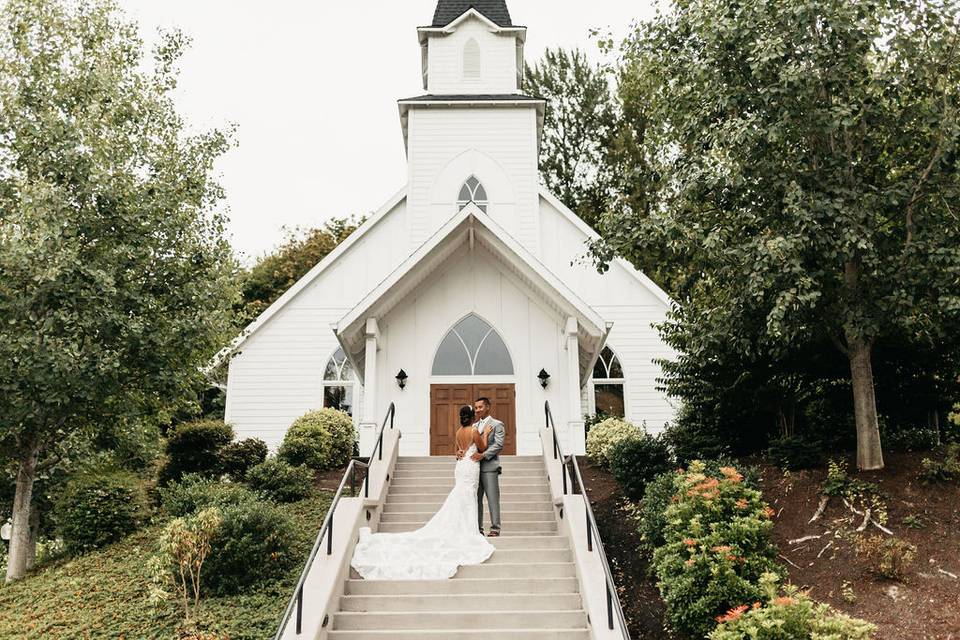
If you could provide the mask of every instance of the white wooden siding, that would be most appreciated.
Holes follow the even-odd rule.
[[[500,35],[493,33],[485,23],[476,18],[469,18],[458,25],[452,34],[443,36],[432,35],[428,42],[428,92],[432,94],[494,94],[515,93],[517,89],[517,38],[513,35]],[[465,79],[463,73],[463,56],[465,45],[472,38],[477,41],[481,52],[480,77],[476,79]]]

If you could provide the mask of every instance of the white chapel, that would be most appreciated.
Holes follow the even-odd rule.
[[[431,25],[418,28],[424,94],[397,101],[408,163],[408,182],[352,235],[256,319],[231,345],[225,414],[240,438],[259,437],[275,449],[292,422],[304,413],[327,405],[351,413],[359,430],[361,452],[370,450],[388,407],[394,403],[396,424],[402,429],[400,452],[404,456],[452,454],[458,408],[482,395],[493,399],[493,414],[508,426],[506,454],[537,455],[547,400],[566,452],[584,452],[584,415],[621,415],[655,433],[675,415],[673,405],[655,386],[661,371],[653,360],[675,356],[650,324],[663,320],[671,302],[663,290],[624,260],[616,260],[604,275],[579,259],[595,233],[540,183],[538,154],[546,101],[522,93],[526,27],[514,25],[504,0],[440,0]]]

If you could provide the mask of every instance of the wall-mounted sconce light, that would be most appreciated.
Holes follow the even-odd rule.
[[[541,385],[544,389],[548,386],[548,382],[550,377],[550,375],[545,369],[541,369],[538,375],[539,380]]]
[[[396,376],[397,384],[401,390],[405,388],[408,377],[405,371],[401,369]]]

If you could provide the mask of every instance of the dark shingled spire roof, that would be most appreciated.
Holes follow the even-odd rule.
[[[500,27],[508,27],[513,26],[505,0],[439,0],[431,27],[445,27],[470,9],[473,8]]]

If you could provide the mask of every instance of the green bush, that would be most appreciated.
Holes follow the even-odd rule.
[[[224,595],[238,593],[254,584],[282,579],[300,558],[293,554],[293,542],[296,538],[296,525],[292,519],[275,505],[264,501],[249,501],[226,507],[221,510],[222,521],[211,543],[211,551],[206,563],[202,582],[213,594]]]
[[[263,462],[267,458],[268,448],[263,440],[255,438],[250,438],[228,444],[219,450],[219,463],[221,472],[227,474],[233,479],[237,481],[245,480],[247,472],[253,467]]]
[[[667,424],[662,436],[673,452],[677,460],[684,465],[696,460],[714,459],[731,455],[730,447],[727,439],[722,436],[720,430],[711,428],[705,428],[695,420],[685,418],[686,413],[682,409],[676,420]]]
[[[794,587],[786,587],[782,596],[778,596],[778,576],[768,573],[761,577],[761,586],[766,596],[765,603],[742,604],[729,610],[726,614],[718,617],[720,625],[709,634],[709,640],[870,640],[876,629],[874,625],[833,611],[828,605],[813,601]]]
[[[184,517],[207,508],[216,507],[221,509],[262,499],[262,497],[241,484],[223,482],[198,474],[186,474],[178,481],[159,489],[162,510],[171,517]]]
[[[674,629],[694,637],[703,637],[714,628],[717,616],[742,603],[756,601],[762,596],[759,581],[763,574],[779,568],[776,562],[777,550],[771,539],[773,510],[765,504],[759,491],[746,486],[740,473],[732,467],[720,467],[721,479],[705,474],[706,465],[695,461],[686,472],[678,473],[676,497],[666,510],[665,543],[654,551],[654,570],[666,609],[667,620]]]
[[[888,538],[877,535],[859,538],[856,547],[857,554],[864,557],[870,564],[870,570],[882,577],[894,580],[903,580],[907,572],[914,562],[917,554],[917,546],[898,538]]]
[[[640,503],[638,514],[638,525],[641,536],[640,549],[646,557],[651,558],[657,548],[666,544],[665,536],[667,520],[667,510],[678,492],[682,475],[677,471],[670,471],[657,476],[646,485],[644,495]]]
[[[637,426],[625,420],[618,418],[609,418],[592,426],[586,440],[586,453],[594,463],[605,469],[609,469],[610,461],[607,453],[616,445],[625,440],[642,438],[645,434]]]
[[[880,425],[881,440],[885,449],[893,451],[928,451],[934,449],[939,445],[940,435],[937,429],[924,426],[910,426],[895,428],[889,427],[885,422]]]
[[[136,475],[130,472],[100,469],[72,478],[67,484],[56,504],[53,516],[57,524],[58,534],[63,538],[65,551],[72,554],[83,553],[116,541],[133,532],[149,517],[145,494]]]
[[[783,469],[788,470],[798,470],[818,467],[822,461],[822,452],[820,443],[803,437],[795,436],[784,436],[772,441],[768,450],[769,455],[773,462]]]
[[[314,480],[314,473],[305,466],[292,466],[284,460],[272,457],[249,470],[247,480],[251,488],[278,502],[295,502],[307,497],[312,493]]]
[[[200,473],[214,476],[219,470],[219,451],[232,441],[234,434],[231,426],[220,421],[208,420],[180,423],[168,433],[166,449],[167,461],[160,474],[160,483],[165,485],[180,478],[187,473]]]
[[[924,458],[921,462],[921,468],[920,478],[925,484],[950,482],[955,480],[960,479],[960,444],[956,443],[951,443],[947,447],[945,452],[941,459],[935,460],[928,458]]]
[[[278,456],[294,466],[303,465],[317,471],[340,468],[348,464],[353,453],[357,435],[351,417],[346,413],[332,409],[325,408],[317,411],[312,411],[297,419],[287,432],[278,452]]]
[[[648,482],[657,476],[670,470],[675,466],[670,450],[662,438],[644,434],[643,437],[620,440],[607,450],[611,472],[622,488],[626,496],[634,501],[643,497],[645,488]]]

